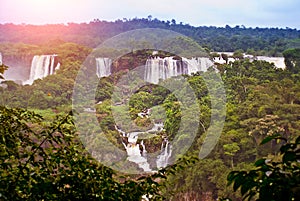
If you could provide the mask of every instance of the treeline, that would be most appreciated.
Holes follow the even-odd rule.
[[[243,26],[237,26],[233,27],[227,26],[223,27],[205,26],[195,27],[181,22],[177,23],[174,19],[163,21],[148,16],[148,18],[140,18],[117,20],[113,22],[103,21],[96,19],[88,23],[75,24],[77,23],[45,25],[24,25],[4,24],[0,25],[0,42],[10,42],[14,43],[19,42],[31,44],[39,44],[51,41],[58,41],[73,42],[91,47],[95,47],[105,40],[122,32],[143,28],[157,28],[175,31],[192,38],[202,46],[212,51],[234,51],[239,49],[245,51],[255,51],[261,55],[279,56],[286,48],[300,47],[300,31],[295,29],[287,28],[247,28]]]

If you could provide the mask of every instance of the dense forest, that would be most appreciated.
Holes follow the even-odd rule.
[[[72,42],[91,47],[95,47],[105,40],[120,33],[136,29],[147,28],[157,28],[171,30],[187,36],[193,39],[203,47],[207,48],[212,51],[232,52],[236,50],[242,50],[262,55],[279,56],[285,49],[299,47],[300,43],[300,31],[295,29],[285,28],[247,28],[242,25],[233,27],[228,26],[222,27],[205,27],[207,26],[194,27],[188,24],[180,23],[173,19],[169,21],[161,21],[156,18],[152,18],[152,15],[145,18],[138,18],[117,20],[113,22],[103,21],[96,19],[88,23],[84,23],[78,24],[74,23],[50,25],[28,25],[0,24],[0,43],[17,43],[40,44],[50,40],[58,43],[62,41],[67,42]]]
[[[229,27],[222,28],[212,27],[195,27],[174,21],[161,21],[150,17],[142,19],[126,19],[110,22],[95,20],[87,24],[49,25],[40,26],[4,24],[0,26],[0,51],[3,56],[3,63],[0,68],[0,75],[11,66],[5,65],[5,59],[28,63],[33,55],[58,54],[61,67],[55,74],[34,81],[33,85],[20,85],[12,81],[3,80],[0,89],[0,154],[0,199],[9,200],[182,200],[210,201],[215,200],[242,200],[244,196],[257,200],[296,200],[300,198],[300,146],[300,60],[300,32],[294,29]],[[177,82],[170,80],[160,80],[158,84],[147,84],[130,94],[131,84],[118,86],[118,81],[135,67],[141,65],[152,56],[153,49],[130,51],[114,61],[112,65],[116,70],[108,77],[98,78],[89,71],[86,62],[87,55],[109,53],[109,55],[118,55],[118,50],[108,49],[92,49],[103,41],[125,31],[146,27],[172,30],[187,36],[196,41],[183,40],[209,55],[211,51],[239,51],[260,55],[284,56],[286,69],[276,68],[272,63],[244,58],[222,64],[216,64],[207,70],[179,77],[173,80],[184,79],[186,82],[173,91],[168,90]],[[104,145],[110,143],[125,152],[123,144],[126,140],[116,128],[121,128],[127,132],[132,132],[139,128],[149,129],[155,122],[163,122],[164,127],[151,138],[145,138],[143,142],[149,155],[159,152],[165,138],[173,142],[174,163],[164,168],[154,168],[152,173],[132,174],[112,169],[98,162],[92,152],[98,153],[97,157],[109,158],[113,161],[115,156],[109,152],[111,148]],[[210,126],[213,124],[217,126],[224,124],[218,141],[210,153],[201,158],[201,149],[205,144],[210,133],[215,133],[219,130]],[[98,81],[92,102],[87,98],[92,91],[88,82],[74,82],[79,79],[87,80],[91,77]],[[114,162],[115,167],[125,167],[129,170],[139,170],[137,164],[124,160]],[[195,105],[188,96],[186,105],[175,95],[184,96],[189,86],[195,94]],[[123,99],[128,102],[129,114],[128,122],[121,119],[127,114],[126,108],[112,102]],[[148,108],[152,108],[151,118],[143,118],[139,114]],[[84,112],[86,102],[95,108],[95,113]],[[160,57],[175,56],[168,52],[157,52]],[[79,105],[73,99],[77,89],[82,89],[75,95],[80,101]],[[190,52],[182,48],[186,54],[195,53],[194,48]],[[224,90],[226,98],[216,92]],[[93,116],[96,116],[97,124],[93,125]],[[114,91],[123,91],[124,97]],[[194,133],[192,142],[188,148],[192,133]]]

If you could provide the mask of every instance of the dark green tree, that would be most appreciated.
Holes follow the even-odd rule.
[[[237,191],[239,188],[242,195],[245,200],[249,200],[254,199],[258,201],[263,201],[267,200],[274,201],[285,201],[300,200],[300,135],[294,142],[290,142],[283,145],[280,149],[280,154],[277,155],[270,159],[264,158],[257,160],[254,164],[256,168],[249,171],[234,171],[230,172],[227,179],[228,179],[229,184],[233,184],[234,191]],[[262,143],[263,144],[273,139],[285,139],[280,137],[280,135],[276,135],[265,138]]]
[[[0,106],[0,166],[0,199],[3,200],[133,200],[140,201],[142,196],[151,196],[151,200],[161,200],[159,186],[155,179],[164,177],[164,173],[160,172],[151,176],[138,179],[123,179],[123,182],[118,181],[116,173],[111,169],[102,165],[91,157],[81,144],[76,131],[72,115],[62,116],[58,116],[56,120],[52,122],[44,122],[42,117],[26,110],[18,109],[10,109]]]
[[[296,48],[292,49],[284,50],[283,55],[285,59],[285,63],[287,70],[293,73],[299,73],[300,71],[300,48]]]

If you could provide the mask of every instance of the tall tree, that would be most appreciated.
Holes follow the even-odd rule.
[[[293,73],[299,73],[300,71],[300,48],[296,48],[292,49],[289,49],[283,52],[283,55],[285,59],[285,63],[287,70],[291,71]]]

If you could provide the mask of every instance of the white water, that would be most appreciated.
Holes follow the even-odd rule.
[[[57,67],[54,67],[55,59],[55,57],[58,55],[35,55],[33,58],[31,65],[30,74],[30,76],[28,80],[23,83],[26,84],[31,84],[35,81],[33,80],[41,79],[49,75],[50,75],[54,74],[55,70],[56,70],[59,68],[60,64],[58,63]]]
[[[163,142],[161,148],[161,153],[157,158],[156,165],[157,163],[157,168],[163,168],[167,166],[172,153],[172,144],[171,146],[169,142],[166,138],[165,141],[165,147]]]
[[[2,54],[0,52],[0,65],[2,65]]]
[[[214,64],[207,58],[191,58],[193,59],[182,58],[182,60],[176,60],[172,57],[166,57],[164,58],[157,57],[151,58],[146,60],[144,76],[144,80],[151,83],[157,84],[161,78],[163,80],[176,76],[186,74],[190,75],[197,72],[202,71],[206,71],[208,67],[212,66]],[[111,70],[112,60],[109,58],[105,58],[99,57],[101,58],[96,58],[96,74],[99,78],[108,76],[111,74]]]
[[[156,84],[158,83],[160,79],[164,80],[175,76],[186,74],[190,75],[197,72],[202,71],[206,71],[209,67],[213,65],[213,63],[208,59],[210,58],[191,58],[193,59],[182,58],[182,61],[178,60],[176,60],[172,57],[166,57],[164,58],[157,57],[153,58],[147,59],[145,66],[144,80],[148,82]]]
[[[214,64],[208,59],[210,58],[200,57],[198,58],[191,58],[193,59],[182,58],[182,61],[188,65],[188,73],[186,74],[191,75],[193,73],[199,72],[202,71],[204,72],[207,71],[208,68]]]
[[[111,74],[111,70],[112,60],[109,58],[96,58],[96,74],[98,77],[99,78],[103,77],[107,77]]]
[[[140,144],[137,143],[138,137],[139,134],[156,132],[162,129],[163,128],[163,124],[161,123],[159,124],[154,124],[154,125],[151,129],[144,132],[140,131],[127,133],[123,131],[116,126],[116,130],[117,130],[121,133],[123,137],[128,137],[128,144],[123,143],[127,153],[127,160],[135,163],[146,172],[151,172],[152,170],[147,160],[147,153],[146,148],[143,141],[142,140]],[[172,147],[168,141],[169,140],[165,139],[161,147],[161,152],[157,158],[157,162],[156,163],[158,168],[166,167],[168,165],[168,161],[171,155],[172,151]],[[140,150],[140,145],[144,149]]]
[[[278,68],[285,69],[286,67],[284,61],[284,57],[276,57],[260,56],[256,56],[256,57],[252,55],[246,54],[244,52],[243,56],[244,58],[248,58],[251,60],[249,61],[257,60],[261,60],[266,61],[270,63],[274,63],[275,67]],[[223,64],[227,62],[221,57],[221,54],[225,54],[229,57],[228,60],[228,64],[229,62],[233,62],[237,59],[232,58],[233,54],[233,52],[217,52],[220,56],[213,59],[215,63]]]
[[[55,68],[55,71],[60,69],[60,64],[59,62]]]
[[[205,72],[209,67],[213,65],[213,62],[209,58],[203,57],[194,58],[188,59],[183,57],[182,60],[177,60],[172,57],[167,57],[163,58],[157,57],[146,59],[144,75],[144,80],[150,83],[157,84],[161,78],[163,80],[176,76],[185,74],[190,75],[197,72],[201,71]],[[108,76],[111,74],[111,70],[112,60],[108,58],[96,58],[97,69],[96,73],[99,78]],[[269,57],[259,56],[255,59],[260,60],[264,60],[269,62],[274,63],[277,68],[285,68],[284,59],[283,57]],[[214,62],[222,64],[227,63],[221,56],[213,59]],[[234,62],[236,59],[229,57],[227,62]],[[244,55],[244,57],[249,57],[253,60],[254,59],[252,55]],[[234,54],[230,52],[225,53],[230,57]],[[157,53],[153,52],[153,56]],[[219,54],[221,55],[221,51]]]
[[[285,69],[286,65],[285,67],[284,57],[271,57],[261,56],[257,56],[257,60],[262,60],[266,61],[270,63],[274,63],[275,67]]]

